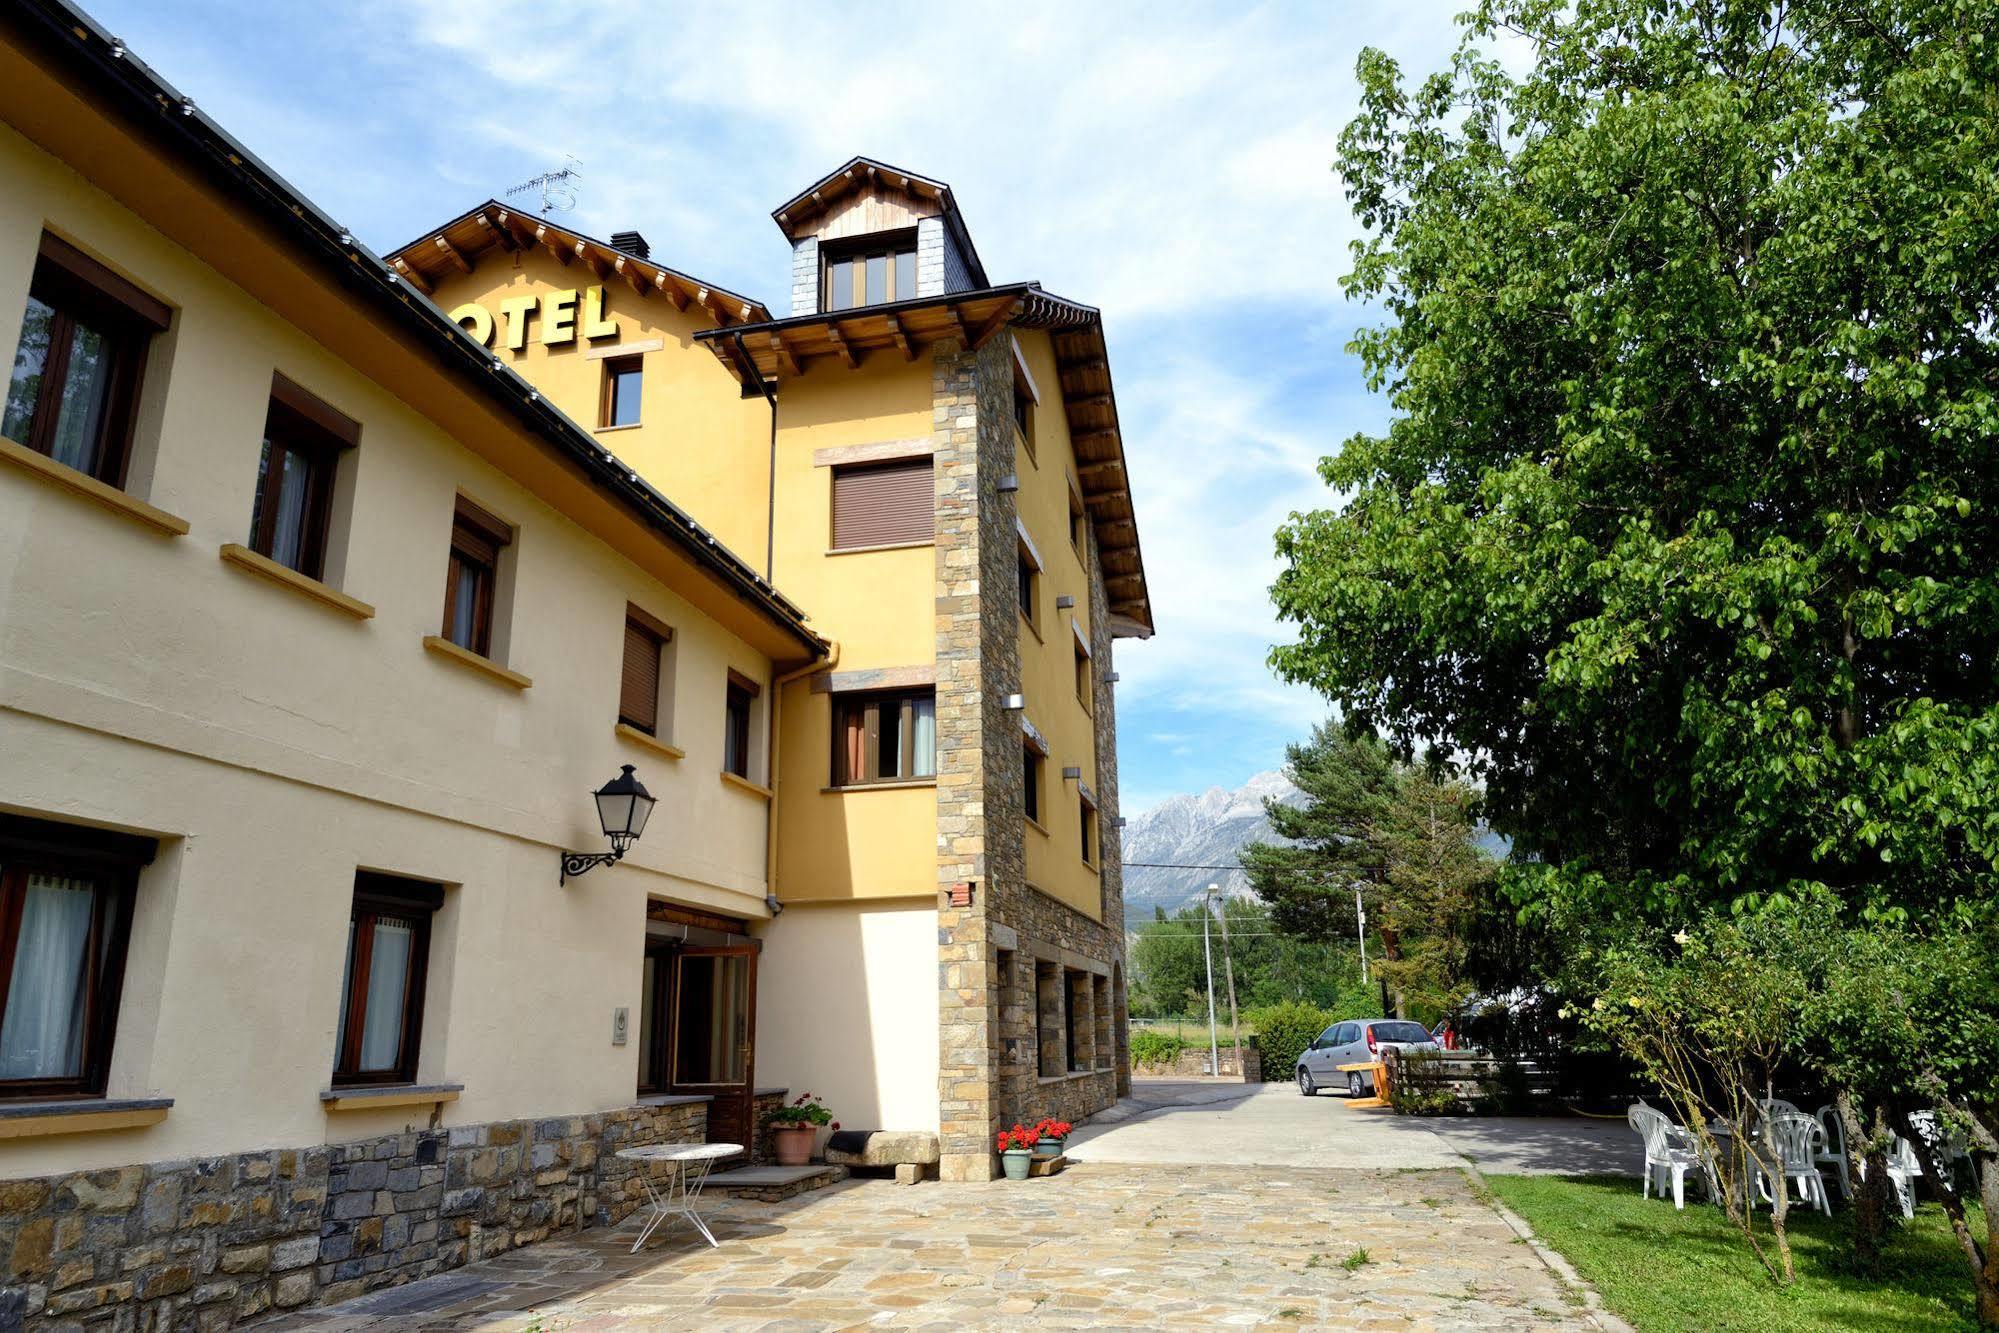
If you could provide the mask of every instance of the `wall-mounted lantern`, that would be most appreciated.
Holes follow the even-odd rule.
[[[624,765],[621,772],[593,794],[603,833],[610,841],[612,850],[607,853],[561,852],[561,882],[584,873],[597,866],[617,863],[640,836],[656,802],[637,779],[632,765]]]

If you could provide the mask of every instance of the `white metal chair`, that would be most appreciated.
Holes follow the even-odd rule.
[[[1844,1137],[1844,1126],[1835,1105],[1824,1105],[1817,1110],[1816,1117],[1823,1134],[1823,1143],[1814,1155],[1814,1165],[1829,1168],[1832,1172],[1844,1202],[1851,1202],[1852,1186],[1849,1171],[1849,1157]]]
[[[1626,1120],[1644,1141],[1644,1176],[1641,1191],[1648,1198],[1656,1182],[1663,1199],[1669,1182],[1676,1209],[1684,1209],[1685,1180],[1689,1171],[1699,1172],[1702,1180],[1708,1179],[1708,1168],[1692,1135],[1685,1129],[1673,1124],[1665,1114],[1640,1101],[1629,1108]]]
[[[1764,1122],[1765,1146],[1776,1155],[1780,1178],[1772,1179],[1770,1170],[1759,1162],[1756,1170],[1758,1190],[1766,1202],[1774,1203],[1775,1191],[1796,1188],[1799,1202],[1815,1206],[1823,1213],[1830,1213],[1829,1198],[1815,1160],[1825,1141],[1825,1131],[1817,1120],[1798,1111],[1772,1113]]]

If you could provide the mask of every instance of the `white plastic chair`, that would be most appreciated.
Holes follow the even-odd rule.
[[[1663,1199],[1669,1181],[1676,1208],[1684,1210],[1685,1181],[1688,1171],[1698,1171],[1706,1180],[1707,1166],[1691,1133],[1669,1121],[1667,1115],[1641,1102],[1630,1107],[1627,1114],[1628,1123],[1643,1139],[1645,1152],[1642,1197],[1649,1197],[1655,1182]]]
[[[1773,1113],[1764,1124],[1766,1148],[1776,1154],[1781,1179],[1773,1180],[1767,1168],[1758,1162],[1756,1172],[1758,1189],[1765,1201],[1774,1203],[1776,1190],[1796,1187],[1799,1202],[1815,1206],[1823,1213],[1830,1213],[1829,1198],[1816,1164],[1816,1156],[1824,1145],[1825,1131],[1817,1120],[1798,1111]]]
[[[1823,1134],[1823,1144],[1814,1155],[1814,1165],[1830,1168],[1841,1193],[1843,1202],[1851,1202],[1852,1186],[1849,1171],[1849,1157],[1845,1143],[1843,1123],[1834,1104],[1819,1107],[1816,1117]]]

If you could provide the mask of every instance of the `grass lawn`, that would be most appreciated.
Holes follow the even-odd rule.
[[[1690,1201],[1684,1213],[1657,1199],[1641,1199],[1636,1179],[1601,1177],[1489,1176],[1498,1198],[1528,1221],[1538,1236],[1566,1257],[1615,1311],[1645,1333],[1673,1331],[1834,1329],[1898,1331],[1974,1328],[1972,1285],[1941,1208],[1928,1203],[1890,1239],[1882,1281],[1863,1280],[1845,1269],[1851,1213],[1842,1209],[1829,1218],[1792,1209],[1790,1231],[1798,1279],[1788,1290],[1771,1281],[1719,1209]]]

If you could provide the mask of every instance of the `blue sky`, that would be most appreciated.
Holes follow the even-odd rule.
[[[867,154],[951,183],[993,280],[1028,280],[1103,309],[1159,637],[1118,646],[1120,748],[1125,811],[1270,769],[1325,710],[1314,695],[1273,681],[1263,663],[1281,632],[1268,607],[1273,529],[1290,512],[1327,503],[1315,460],[1386,417],[1343,345],[1369,313],[1346,304],[1337,285],[1355,229],[1332,168],[1339,129],[1355,108],[1354,56],[1367,43],[1388,49],[1412,72],[1437,68],[1455,42],[1452,3],[1241,5],[1076,4],[924,5],[549,3],[545,0],[365,0],[342,6],[203,0],[93,0],[100,21],[259,155],[380,252],[573,155],[583,160],[579,205],[565,219],[590,234],[642,230],[658,259],[777,307],[786,293],[789,254],[768,212],[854,153]]]

